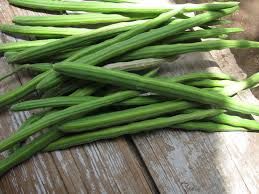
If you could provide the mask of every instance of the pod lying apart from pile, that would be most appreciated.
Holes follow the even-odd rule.
[[[0,44],[0,52],[4,53],[9,62],[18,66],[7,75],[0,76],[0,81],[22,70],[33,70],[37,75],[21,87],[0,96],[0,108],[11,106],[11,111],[25,111],[39,109],[38,113],[26,120],[19,130],[0,142],[0,151],[10,150],[9,155],[4,159],[0,161],[0,175],[41,151],[54,151],[103,139],[115,138],[122,135],[139,133],[166,127],[185,131],[226,132],[240,131],[245,132],[257,132],[259,128],[259,123],[246,117],[251,114],[259,115],[259,106],[240,102],[233,98],[239,91],[255,87],[259,84],[259,74],[257,73],[242,81],[235,80],[232,76],[217,72],[198,72],[166,78],[159,76],[159,69],[161,65],[177,58],[180,54],[232,48],[259,48],[259,42],[244,40],[227,40],[229,34],[244,31],[239,28],[227,28],[219,26],[230,22],[221,18],[238,11],[238,2],[218,2],[203,4],[188,4],[151,7],[143,7],[134,0],[128,0],[86,1],[82,2],[72,1],[32,0],[8,0],[11,4],[26,8],[53,11],[83,11],[100,13],[78,13],[70,15],[30,16],[18,16],[14,18],[14,24],[8,24],[0,25],[0,30],[6,33],[37,37],[37,40]],[[28,96],[37,91],[39,99],[28,100]],[[186,16],[184,12],[195,12],[199,10],[199,14],[192,16]],[[37,138],[26,142],[32,135],[39,134]],[[193,27],[200,28],[194,31]]]

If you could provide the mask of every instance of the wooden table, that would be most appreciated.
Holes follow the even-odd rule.
[[[130,193],[246,193],[259,193],[259,170],[258,166],[259,160],[259,135],[254,133],[219,133],[209,134],[197,132],[189,133],[182,132],[171,129],[163,129],[155,132],[118,138],[113,140],[101,141],[63,151],[40,154],[12,170],[0,179],[0,193]],[[226,50],[192,54],[182,56],[176,61],[163,65],[163,74],[182,74],[187,72],[204,70],[223,71],[239,78],[244,78],[245,74],[237,64],[230,50]],[[30,116],[31,112],[21,112],[15,113],[3,110],[0,114],[0,135],[1,139],[5,138],[18,128],[24,120]],[[25,15],[40,14],[10,6],[6,0],[0,0],[0,23],[9,23],[14,15]],[[29,76],[25,73],[20,73],[8,80],[0,83],[0,94],[15,88],[29,80]],[[251,103],[258,103],[250,91],[244,91],[236,97]],[[0,74],[2,75],[12,70],[11,66],[7,64],[5,58],[0,58]],[[17,40],[1,33],[1,42],[15,41]]]

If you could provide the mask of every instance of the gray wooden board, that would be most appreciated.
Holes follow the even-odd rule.
[[[122,138],[94,143],[64,151],[47,154],[39,154],[27,162],[19,166],[0,179],[0,190],[4,193],[117,193],[147,193],[159,191],[163,193],[258,193],[258,169],[257,165],[259,161],[258,150],[258,135],[253,133],[222,133],[208,134],[196,132],[192,133],[186,133],[169,129],[165,129],[150,133],[131,136],[133,143]],[[213,52],[182,55],[177,61],[164,64],[162,72],[165,76],[178,75],[195,71],[222,71],[241,78],[245,75],[236,63],[234,58],[229,50]],[[23,120],[31,114],[28,112],[14,113],[7,111],[0,114],[0,130],[1,138],[7,137],[11,132],[16,130]],[[34,13],[11,7],[6,0],[0,0],[0,4],[4,11],[0,13],[0,22],[10,22],[12,15],[25,15]],[[8,90],[13,89],[28,80],[23,74],[1,83],[0,88],[1,93]],[[242,101],[258,103],[249,90],[237,95]],[[2,57],[0,64],[1,68],[1,75],[12,70]],[[13,40],[2,34],[2,41]]]
[[[148,135],[143,135],[133,136],[133,139],[144,161],[160,192],[164,193],[259,193],[259,169],[257,165],[259,161],[258,147],[259,139],[258,134],[252,133],[220,133],[208,134],[196,132],[197,133],[187,133],[171,130],[161,130]],[[165,65],[161,72],[168,76],[203,70],[208,71],[221,71],[234,76],[240,79],[246,77],[241,69],[237,64],[229,49],[219,51],[183,55],[176,61]],[[250,91],[245,91],[237,96],[241,101],[259,104]],[[181,0],[176,3],[193,2],[191,1],[185,1]]]
[[[188,133],[172,130],[174,129],[165,129],[146,135],[147,134],[133,136],[133,140],[141,154],[160,192],[164,193],[254,193],[258,192],[258,168],[256,164],[259,160],[258,153],[258,134],[252,133],[218,133],[210,134],[195,132]],[[181,74],[189,72],[204,70],[217,71],[217,63],[213,60],[213,56],[208,53],[197,53],[182,56],[176,61],[166,65],[164,69],[167,76],[169,71],[173,74]],[[241,100],[247,101],[252,94],[251,93]],[[228,51],[220,51],[224,53]],[[241,75],[237,73],[235,76]]]
[[[150,193],[154,190],[153,186],[150,182],[150,178],[146,173],[141,162],[133,152],[124,138],[119,138],[114,141],[109,141],[96,144],[91,144],[74,149],[60,152],[54,152],[50,154],[39,154],[27,162],[11,171],[0,180],[0,188],[3,193],[88,193],[116,193],[120,192],[139,193]],[[5,138],[12,132],[16,130],[20,124],[31,114],[28,112],[13,113],[9,111],[1,112],[0,123],[0,128],[1,138]],[[0,23],[9,23],[14,15],[33,15],[38,13],[25,10],[9,6],[7,0],[1,0],[0,4],[3,9],[0,13]],[[1,94],[17,87],[22,83],[27,82],[29,78],[23,74],[18,77],[14,76],[7,81],[1,82],[0,87]],[[0,74],[3,75],[12,70],[11,66],[7,64],[4,58],[1,58],[1,69]],[[10,41],[16,40],[1,33],[1,39],[3,42]]]

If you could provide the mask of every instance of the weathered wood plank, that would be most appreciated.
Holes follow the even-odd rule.
[[[235,163],[245,183],[251,192],[254,193],[258,192],[259,186],[258,188],[259,179],[258,177],[259,173],[259,169],[256,165],[259,160],[259,152],[258,154],[259,146],[259,138],[258,134],[254,133],[250,134],[246,133],[244,134],[229,134],[225,140],[229,150],[229,153],[232,157],[232,159]],[[214,51],[210,53],[211,55],[218,63],[223,72],[230,73],[240,78],[246,76],[237,63],[233,55],[229,49],[227,49],[220,51]],[[253,95],[249,89],[244,91],[240,92],[237,98],[245,102],[253,103],[258,105],[259,101]],[[253,119],[259,121],[259,117],[252,116]],[[226,68],[232,65],[232,69]]]
[[[133,140],[137,147],[160,192],[165,193],[257,193],[259,189],[258,168],[257,163],[259,162],[258,147],[259,138],[258,134],[252,133],[216,133],[212,134],[198,133],[187,133],[170,130],[163,130],[150,134],[133,136]],[[207,53],[203,53],[184,55],[176,61],[166,65],[163,69],[163,73],[168,76],[203,70],[215,71],[217,69],[232,75],[238,78],[244,78],[245,74],[237,64],[233,56],[230,51],[226,50]],[[246,102],[258,102],[249,90],[237,96],[238,98]],[[183,3],[184,1],[179,0],[177,3]]]
[[[124,138],[121,138],[113,142],[105,142],[98,144],[89,145],[70,150],[59,152],[54,152],[50,154],[39,154],[24,164],[19,166],[0,179],[0,187],[2,192],[7,193],[97,193],[113,193],[117,192],[140,193],[150,193],[154,192],[150,179],[138,158],[133,152]],[[10,130],[15,131],[18,127],[30,114],[29,112],[14,113],[8,112],[2,112],[0,116],[1,129],[0,134],[2,139],[10,135]],[[0,23],[9,23],[14,15],[37,15],[37,13],[9,6],[6,0],[1,0],[0,3],[5,9],[0,14]],[[19,79],[21,79],[21,83],[28,81],[29,77],[23,74],[18,77],[14,76],[6,82],[2,82],[0,86],[1,93],[15,88],[20,85]],[[3,57],[0,64],[1,66],[1,75],[11,71],[11,66],[7,65]],[[5,41],[17,41],[5,35],[1,35],[1,39]]]
[[[16,168],[6,176],[2,177],[0,183],[0,187],[4,193],[45,193],[49,190],[51,190],[55,187],[56,191],[65,192],[65,188],[61,178],[57,170],[50,154],[44,154],[44,158],[41,154],[37,156],[23,165]],[[8,115],[0,117],[2,123],[8,122],[7,124],[1,127],[1,138],[7,137],[10,133],[10,127],[13,128],[12,132],[16,130],[21,124],[24,120],[30,116],[30,112],[25,112],[13,113],[8,110]],[[7,1],[1,1],[1,6],[5,8],[0,14],[0,23],[9,23],[14,15],[24,15],[33,14],[33,12],[29,11],[22,10],[8,5]],[[28,74],[22,73],[15,77],[14,76],[6,82],[0,82],[1,93],[14,89],[20,85],[20,83],[23,83],[29,80]],[[7,64],[4,58],[1,58],[1,75],[5,74],[11,71],[11,66]],[[11,41],[16,41],[17,39],[2,34],[1,38],[4,42]],[[5,189],[7,184],[10,188]],[[1,112],[1,114],[6,114],[5,112]]]
[[[245,183],[237,165],[238,159],[233,160],[231,152],[236,152],[230,149],[227,145],[231,137],[237,137],[243,139],[244,133],[216,133],[212,134],[200,133],[187,133],[171,130],[161,130],[151,134],[139,136],[134,136],[133,140],[138,148],[160,192],[164,193],[226,193],[231,192],[236,193],[239,191],[242,193],[249,193],[253,189],[248,189]],[[216,68],[211,66],[211,64],[216,65],[216,63],[208,60],[208,54],[192,54],[182,56],[176,61],[166,66],[166,73],[170,68],[170,72],[183,72],[194,71],[202,69],[207,66],[209,70]],[[253,180],[256,174],[251,168],[246,174],[249,180]],[[258,138],[257,134],[246,134],[250,139]],[[250,148],[254,145],[248,142]],[[250,158],[255,156],[250,154]]]
[[[259,160],[258,153],[258,135],[249,133],[214,134],[194,133],[186,133],[170,130],[162,130],[157,132],[149,134],[133,136],[133,140],[141,155],[160,192],[167,193],[254,193],[258,192],[258,169],[257,164]],[[146,192],[155,191],[155,188],[150,189],[152,183],[147,173],[143,169],[142,164],[130,147],[128,147],[124,138],[119,138],[112,141],[103,141],[61,152],[56,152],[52,154],[41,154],[33,159],[37,164],[28,164],[28,166],[41,164],[43,169],[47,171],[51,167],[50,172],[57,171],[62,184],[70,193],[79,192],[105,192],[109,193],[116,192]],[[203,70],[216,71],[222,70],[238,77],[244,77],[242,70],[238,69],[230,53],[225,50],[219,53],[186,55],[181,57],[177,62],[165,65],[163,69],[165,74],[172,71],[176,74],[182,74],[186,72]],[[37,191],[28,185],[24,186],[23,184],[16,186],[19,182],[12,182],[9,175],[4,177],[0,181],[0,188],[4,188],[3,192],[8,191],[12,192]],[[11,120],[7,121],[10,115],[4,116],[7,118],[0,121],[3,128],[9,128],[9,124],[16,130],[14,123],[20,124],[20,119],[15,119],[24,116],[10,113],[16,122]],[[40,192],[57,191],[56,188],[45,188],[47,187],[42,175],[39,175],[39,179],[35,179],[30,183],[38,183],[37,188],[43,189]],[[15,173],[14,177],[20,176],[24,178],[19,172],[27,172],[27,169],[18,169],[26,167],[27,163],[12,171],[10,174]],[[249,91],[238,95],[243,100],[248,101],[255,100]],[[18,83],[11,82],[7,87],[15,87]],[[36,173],[41,173],[41,169],[37,169]],[[1,85],[0,91],[4,90]],[[53,179],[49,185],[53,184]]]

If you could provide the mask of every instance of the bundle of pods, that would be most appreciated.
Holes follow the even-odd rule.
[[[222,73],[197,72],[174,77],[159,77],[159,69],[160,65],[173,58],[185,53],[207,51],[228,48],[259,48],[259,42],[244,40],[229,40],[227,35],[243,31],[239,28],[226,28],[221,25],[232,22],[221,18],[233,13],[238,10],[238,2],[218,2],[202,4],[181,4],[166,6],[145,7],[132,0],[88,1],[18,0],[9,0],[10,4],[24,8],[47,11],[53,14],[45,16],[18,16],[12,19],[14,24],[0,24],[0,30],[4,33],[35,37],[31,40],[0,44],[0,51],[4,54],[9,63],[15,65],[14,71],[0,78],[1,81],[11,75],[24,70],[29,70],[34,72],[35,77],[17,89],[0,95],[0,108],[8,107],[13,111],[24,111],[37,109],[38,111],[25,121],[17,132],[0,141],[0,151],[10,150],[8,156],[0,162],[0,174],[3,174],[13,167],[28,159],[39,152],[59,150],[103,139],[107,139],[129,134],[134,134],[167,127],[181,129],[185,131],[224,132],[236,131],[255,132],[259,130],[259,123],[246,117],[251,114],[259,115],[259,106],[248,104],[236,100],[232,97],[243,90],[255,87],[259,84],[259,74],[255,74],[245,80],[237,81],[230,76]],[[54,15],[63,11],[81,11],[70,15]],[[28,100],[28,96],[36,92],[39,99]],[[30,136],[39,133],[38,137],[31,140]],[[191,11],[195,14],[185,14]]]

